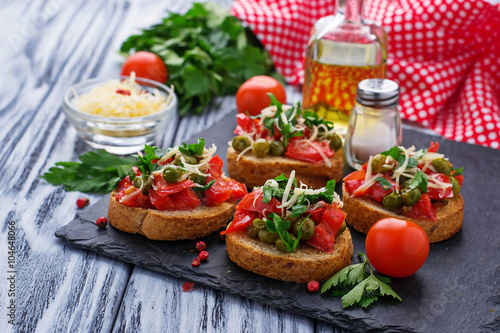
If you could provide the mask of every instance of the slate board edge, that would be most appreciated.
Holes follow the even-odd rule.
[[[351,316],[345,311],[332,312],[327,310],[322,311],[317,309],[314,313],[308,312],[304,312],[305,309],[299,305],[293,306],[293,303],[289,305],[284,305],[280,303],[275,303],[271,301],[265,301],[266,298],[262,299],[258,299],[238,289],[233,289],[216,282],[213,282],[206,278],[207,276],[200,272],[195,275],[189,275],[188,279],[185,274],[177,274],[164,266],[160,267],[147,267],[143,263],[132,260],[128,258],[114,255],[109,253],[98,246],[89,246],[80,242],[81,238],[73,238],[65,231],[73,224],[83,224],[85,214],[78,215],[70,222],[56,231],[55,236],[60,238],[64,238],[71,245],[122,261],[164,274],[168,274],[175,277],[184,279],[210,287],[214,289],[220,290],[234,294],[274,307],[327,322],[349,330],[361,330],[365,332],[417,332],[413,328],[396,325],[394,326],[387,326],[373,325],[379,322],[369,316],[369,308],[367,311],[367,317],[360,318]],[[92,207],[100,205],[97,203],[89,208],[88,212],[92,211]],[[330,297],[328,296],[320,296],[318,292],[317,297]],[[107,201],[107,197],[99,201]],[[180,264],[177,268],[184,268]],[[339,297],[337,297],[338,302],[341,302]],[[251,271],[247,274],[254,274]],[[351,325],[356,322],[358,325]],[[339,316],[342,320],[338,321]],[[220,246],[226,246],[221,243]]]

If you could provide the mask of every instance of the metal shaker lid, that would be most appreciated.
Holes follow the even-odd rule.
[[[358,84],[356,99],[357,102],[362,105],[375,108],[393,108],[398,106],[400,90],[398,84],[392,80],[384,79],[365,79]]]

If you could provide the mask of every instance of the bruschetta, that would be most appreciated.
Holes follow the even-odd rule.
[[[198,143],[190,145],[185,144],[163,151],[146,146],[146,155],[139,154],[137,165],[130,168],[115,190],[111,193],[108,214],[108,220],[112,226],[125,232],[141,234],[150,239],[159,240],[171,240],[192,239],[206,236],[224,227],[233,215],[237,201],[247,194],[246,186],[224,176],[222,172],[223,161],[215,154],[216,150],[215,144],[207,150],[204,146],[204,140],[200,139]]]
[[[338,183],[342,176],[344,163],[341,138],[334,132],[333,123],[324,120],[313,112],[302,110],[299,103],[293,106],[280,104],[271,94],[272,105],[262,110],[260,115],[253,117],[241,113],[237,114],[237,128],[233,131],[236,135],[229,144],[227,161],[228,173],[231,178],[244,183],[249,187],[262,186],[266,180],[274,178],[282,173],[288,177],[293,169],[297,180],[314,188],[325,187],[328,180],[335,179]]]
[[[345,223],[346,214],[341,210],[342,203],[334,191],[335,181],[330,180],[324,188],[313,190],[303,183],[298,184],[293,170],[289,179],[283,175],[267,181],[263,187],[256,188],[242,199],[236,209],[234,219],[222,233],[226,235],[226,250],[230,259],[242,268],[270,278],[301,283],[306,283],[312,280],[324,281],[341,269],[350,264],[353,251],[351,235]]]
[[[361,170],[352,173],[344,177],[343,192],[344,210],[347,214],[347,223],[356,230],[366,233],[375,222],[385,217],[394,217],[411,221],[423,228],[427,235],[430,243],[438,242],[450,238],[462,228],[464,209],[464,200],[459,192],[464,178],[462,174],[463,168],[455,168],[443,154],[438,153],[439,143],[432,143],[428,149],[416,150],[414,146],[407,149],[403,147],[394,147],[390,150],[371,157]]]

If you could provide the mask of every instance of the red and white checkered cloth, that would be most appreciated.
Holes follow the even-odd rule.
[[[366,17],[382,24],[389,36],[387,77],[397,82],[401,88],[401,103],[402,117],[414,121],[434,130],[449,139],[488,146],[500,150],[500,5],[481,0],[365,0]],[[271,54],[276,68],[290,84],[297,85],[303,82],[304,71],[303,67],[304,53],[311,29],[316,19],[334,13],[334,0],[236,0],[232,9],[233,15],[246,22]]]

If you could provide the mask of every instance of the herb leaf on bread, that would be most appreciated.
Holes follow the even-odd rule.
[[[363,262],[345,267],[325,282],[321,289],[322,294],[331,290],[334,296],[342,296],[342,306],[345,308],[357,304],[365,308],[377,300],[379,296],[390,296],[401,301],[401,299],[392,289],[389,284],[390,282],[389,278],[374,275],[372,268],[366,257],[362,252],[357,254],[362,258]],[[365,269],[369,267],[369,272]]]

